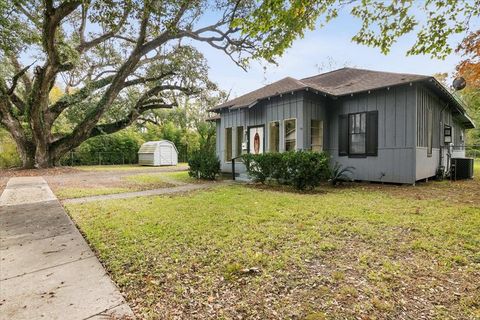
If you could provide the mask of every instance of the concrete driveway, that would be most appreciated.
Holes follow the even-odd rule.
[[[121,294],[58,201],[43,178],[39,177],[11,178],[0,199],[0,319],[131,319],[134,315]]]

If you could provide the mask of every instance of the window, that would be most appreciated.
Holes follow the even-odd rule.
[[[431,108],[428,108],[427,111],[427,156],[430,157],[432,156],[433,133],[433,113]]]
[[[311,149],[312,151],[321,152],[323,151],[323,121],[319,120],[311,120]]]
[[[270,122],[268,128],[269,141],[268,150],[270,152],[279,152],[279,144],[280,140],[279,137],[280,133],[279,129],[281,124],[277,121],[273,121],[275,122]]]
[[[354,114],[349,114],[349,155],[365,155],[366,151],[366,113],[358,113]]]
[[[292,151],[296,149],[296,119],[290,119],[284,121],[284,126],[285,132],[284,130],[285,144],[285,151]]]
[[[363,157],[370,156],[377,156],[378,152],[378,111],[369,111],[371,112],[356,113],[345,115],[340,115],[338,122],[339,133],[338,140],[338,149],[339,156]]]
[[[236,155],[237,157],[241,155],[242,153],[242,149],[243,139],[244,135],[243,126],[238,126],[236,130]]]
[[[232,128],[226,128],[225,131],[225,161],[231,161],[232,157]]]

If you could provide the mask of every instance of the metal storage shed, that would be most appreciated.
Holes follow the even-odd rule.
[[[156,166],[169,165],[178,165],[178,152],[176,146],[171,141],[165,140],[160,141],[150,141],[143,144],[140,148],[138,152],[139,160],[140,165]]]

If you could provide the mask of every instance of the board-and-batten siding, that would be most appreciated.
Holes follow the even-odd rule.
[[[303,111],[304,115],[303,136],[303,149],[311,149],[311,120],[319,120],[323,121],[323,142],[324,150],[327,149],[328,137],[328,128],[329,126],[327,114],[326,98],[322,95],[309,92],[304,93],[304,102]]]
[[[332,161],[337,162],[344,166],[353,166],[355,179],[361,180],[403,183],[415,183],[415,165],[414,161],[415,153],[415,112],[416,108],[415,93],[415,86],[404,86],[370,92],[337,99],[329,110],[329,138],[328,145],[332,147],[328,150],[332,156]],[[360,112],[373,111],[378,110],[378,156],[369,156],[365,158],[350,158],[346,156],[338,157],[338,115]]]
[[[284,132],[283,121],[287,119],[297,118],[297,149],[303,148],[304,142],[303,125],[304,121],[303,102],[303,92],[295,92],[286,94],[262,101],[253,107],[227,111],[222,112],[220,121],[217,121],[217,154],[221,162],[221,170],[227,172],[231,172],[231,163],[225,161],[225,128],[232,128],[232,137],[236,137],[236,131],[238,126],[243,126],[243,130],[247,130],[248,126],[265,125],[265,142],[266,152],[268,149],[268,124],[273,121],[280,121],[280,151],[284,151]],[[239,163],[236,167],[236,172],[245,172],[244,166]],[[236,143],[233,143],[233,155],[237,155],[236,147]],[[246,137],[244,134],[244,140],[246,143]]]
[[[453,121],[451,112],[446,103],[437,98],[431,91],[423,86],[417,85],[417,115],[416,130],[417,134],[416,145],[416,155],[415,159],[416,167],[416,180],[426,179],[435,176],[440,163],[440,147],[443,140],[443,124],[453,125]],[[433,117],[432,131],[432,155],[428,156],[428,120],[428,109],[431,109]],[[446,160],[446,150],[444,149],[443,159]],[[442,165],[446,165],[445,161]]]
[[[425,86],[418,84],[376,90],[369,93],[356,94],[335,99],[326,98],[322,95],[309,92],[297,92],[267,99],[253,107],[221,112],[221,121],[217,121],[217,153],[222,165],[222,171],[229,172],[232,164],[225,162],[225,128],[232,128],[233,146],[233,155],[237,154],[236,145],[237,127],[241,125],[245,131],[249,126],[264,125],[266,149],[268,151],[268,124],[272,121],[280,121],[280,151],[284,151],[284,119],[297,118],[297,149],[309,149],[311,138],[311,119],[324,120],[324,150],[330,153],[333,163],[337,162],[344,166],[354,166],[355,179],[359,180],[404,183],[410,183],[434,176],[440,161],[440,146],[443,140],[443,124],[452,125],[455,146],[462,145],[460,137],[464,132],[463,127],[455,122],[450,109],[445,107],[446,103],[441,100]],[[365,158],[350,158],[346,156],[338,157],[338,115],[378,110],[378,156],[369,156]],[[427,156],[427,108],[433,109],[433,128],[432,157]],[[237,172],[242,172],[246,169],[240,163],[237,167]]]

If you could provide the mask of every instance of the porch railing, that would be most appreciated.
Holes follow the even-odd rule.
[[[236,180],[235,169],[235,160],[240,159],[238,158],[242,158],[241,154],[240,156],[235,157],[231,159],[232,171],[232,180]]]

